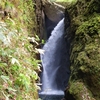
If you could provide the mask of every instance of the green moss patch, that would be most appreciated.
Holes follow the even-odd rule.
[[[73,97],[77,100],[81,100],[83,99],[79,99],[79,93],[78,95],[80,89],[77,90],[78,86],[77,88],[75,88],[75,84],[77,84],[77,81],[80,80],[81,80],[81,83],[86,87],[88,91],[87,92],[91,91],[91,96],[97,100],[99,100],[100,98],[100,92],[99,94],[100,86],[99,88],[100,82],[100,46],[100,10],[99,12],[100,6],[100,1],[98,0],[97,1],[93,0],[82,0],[84,1],[78,0],[76,4],[67,8],[69,12],[71,20],[71,36],[75,36],[74,37],[72,44],[71,59],[71,64],[72,64],[71,68],[72,72],[70,80],[71,86],[71,87],[69,90],[71,94],[76,95],[78,96]],[[73,82],[74,80],[74,84]],[[87,98],[86,100],[88,100]],[[90,100],[92,100],[91,98]]]

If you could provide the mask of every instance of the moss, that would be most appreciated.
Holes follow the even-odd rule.
[[[69,92],[73,95],[76,100],[81,100],[83,99],[79,97],[80,91],[79,90],[82,88],[78,88],[75,84],[77,84],[77,81],[81,80],[81,83],[79,82],[83,87],[85,86],[87,90],[87,94],[88,93],[92,94],[91,97],[92,98],[96,98],[94,99],[99,100],[100,98],[100,92],[99,94],[100,86],[99,88],[100,82],[100,74],[99,76],[100,70],[100,10],[99,12],[100,6],[100,1],[98,0],[82,0],[84,1],[78,0],[76,4],[67,8],[69,12],[71,20],[71,27],[70,27],[72,34],[71,36],[74,36],[74,38],[72,41],[71,62],[71,68],[72,72],[70,80],[71,88],[70,86]],[[91,100],[93,99],[88,99]],[[77,87],[78,89],[77,91]],[[91,90],[91,93],[90,92]]]
[[[72,49],[72,54],[71,58],[72,62],[74,65],[71,65],[76,68],[78,69],[76,69],[77,71],[77,76],[78,74],[81,75],[76,77],[79,78],[83,78],[84,82],[87,84],[88,84],[89,89],[93,92],[92,93],[98,97],[100,95],[98,90],[99,86],[100,79],[99,81],[100,74],[99,76],[100,70],[100,54],[99,56],[100,52],[99,53],[100,49],[100,28],[99,30],[100,24],[100,16],[98,15],[95,17],[94,17],[91,19],[87,21],[86,21],[81,25],[77,28],[75,36],[73,50]],[[92,84],[90,85],[89,86],[89,81]],[[96,88],[93,88],[94,87]]]
[[[91,93],[83,83],[84,82],[78,81],[74,82],[72,82],[70,87],[69,92],[72,96],[73,94],[73,96],[75,99],[76,100],[96,100],[92,97]]]
[[[79,93],[79,91],[80,93],[83,88],[83,85],[78,82],[74,83],[74,81],[71,86],[69,91],[71,92],[69,93],[73,93],[75,95]],[[77,89],[76,90],[76,88],[77,88]]]

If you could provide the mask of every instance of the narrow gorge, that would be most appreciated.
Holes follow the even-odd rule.
[[[100,100],[100,58],[100,0],[0,0],[0,100],[59,100]]]

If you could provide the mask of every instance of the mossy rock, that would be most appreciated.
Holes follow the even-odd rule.
[[[100,31],[99,26],[100,28],[100,23],[99,21],[100,17],[96,17],[92,19],[83,23],[77,30],[75,36],[74,45],[73,47],[71,59],[73,64],[72,63],[73,68],[72,66],[73,70],[75,66],[76,69],[74,70],[76,70],[75,73],[76,71],[75,75],[77,75],[77,78],[83,78],[84,81],[87,85],[88,83],[88,86],[94,95],[99,96],[100,96],[100,94],[98,90],[100,89],[99,84],[100,86],[100,78],[99,80],[100,76],[99,74],[100,72],[100,33],[99,33]],[[74,75],[74,74],[72,75],[73,77]],[[93,88],[94,87],[96,88]]]
[[[78,81],[74,82],[72,82],[69,90],[69,93],[72,94],[75,99],[76,100],[95,100],[92,96],[92,94],[91,93],[83,83],[84,82]]]
[[[71,60],[74,62],[72,66],[74,66],[71,68],[75,69],[73,68],[75,67],[77,71],[76,73],[71,76],[75,77],[73,76],[77,75],[77,78],[83,78],[84,82],[88,85],[89,89],[91,90],[93,94],[100,98],[100,94],[98,90],[100,89],[99,84],[100,86],[100,78],[99,80],[100,76],[99,74],[100,72],[100,28],[99,30],[100,24],[100,17],[98,14],[97,16],[85,22],[81,25],[78,28],[75,35],[74,44],[72,52]]]
[[[98,0],[82,0],[84,1],[78,0],[76,4],[76,5],[73,6],[69,8],[67,8],[69,12],[71,20],[71,29],[72,35],[70,36],[74,36],[74,39],[72,40],[71,49],[71,69],[72,71],[69,83],[70,83],[70,87],[69,92],[75,99],[76,100],[82,100],[81,96],[80,95],[80,90],[83,90],[83,87],[85,87],[88,94],[90,94],[90,98],[92,99],[82,99],[85,100],[100,100],[100,91],[99,93],[100,87],[100,66],[100,10],[99,12],[100,6],[100,1]],[[79,81],[80,79],[81,81],[81,82]],[[81,86],[82,88],[79,87]]]

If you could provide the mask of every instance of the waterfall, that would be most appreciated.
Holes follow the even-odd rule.
[[[62,94],[63,96],[64,92],[65,86],[66,88],[68,84],[68,80],[70,75],[70,71],[69,66],[70,66],[69,53],[69,46],[64,37],[64,17],[57,25],[52,32],[51,35],[44,46],[43,47],[42,49],[44,50],[44,54],[39,55],[41,56],[42,65],[43,67],[43,71],[41,77],[42,81],[42,85],[41,89],[40,94],[47,94],[51,95],[53,94],[57,95]]]

